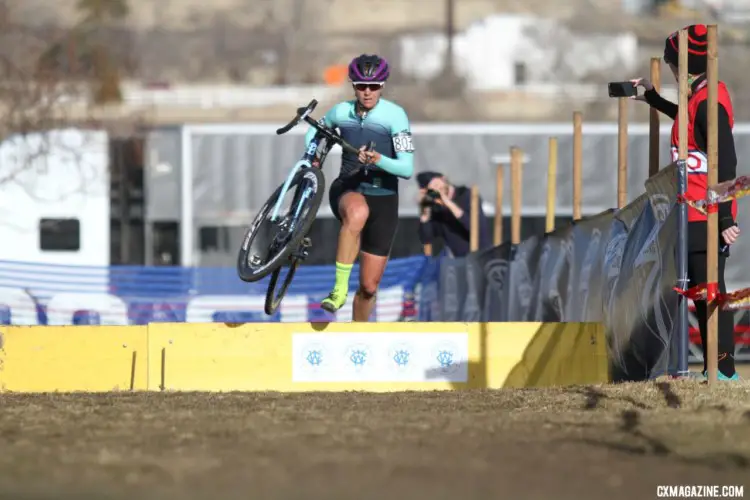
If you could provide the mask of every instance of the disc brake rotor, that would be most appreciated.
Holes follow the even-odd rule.
[[[254,267],[259,267],[269,260],[285,246],[292,234],[289,230],[290,221],[288,215],[277,222],[272,222],[269,218],[264,222],[272,227],[266,227],[262,234],[257,234],[257,250],[251,253],[249,260],[250,265]]]

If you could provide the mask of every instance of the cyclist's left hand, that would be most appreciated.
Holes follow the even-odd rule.
[[[376,164],[381,158],[381,154],[375,151],[365,151],[366,146],[362,146],[359,150],[358,158],[360,162],[366,165]]]
[[[366,153],[367,161],[366,163],[375,165],[381,158],[381,154],[376,151],[371,151]]]

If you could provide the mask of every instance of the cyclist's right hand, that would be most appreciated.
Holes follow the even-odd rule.
[[[630,80],[636,87],[642,87],[646,91],[650,91],[654,89],[653,84],[648,79],[644,78],[638,78]],[[639,101],[646,101],[645,95],[641,94],[641,95],[633,96],[630,98]]]
[[[367,164],[370,162],[370,158],[367,152],[366,151],[366,146],[362,145],[359,149],[358,158],[359,162],[363,164]]]

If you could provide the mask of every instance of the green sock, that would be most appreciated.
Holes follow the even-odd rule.
[[[348,292],[349,281],[350,275],[354,264],[343,264],[336,261],[336,268],[334,290],[336,293],[345,297],[347,296]]]

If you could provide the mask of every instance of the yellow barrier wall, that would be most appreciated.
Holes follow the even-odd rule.
[[[147,326],[20,326],[16,327],[0,327],[0,391],[27,392],[67,391],[86,391],[90,392],[128,390],[145,390],[147,386],[147,347],[148,343]]]
[[[402,390],[439,390],[481,388],[530,387],[609,382],[608,363],[603,325],[592,323],[405,323],[273,323],[223,324],[156,323],[145,326],[0,327],[4,345],[0,346],[0,391],[36,392],[49,391],[169,390],[176,391],[287,391],[356,390],[384,392]]]

